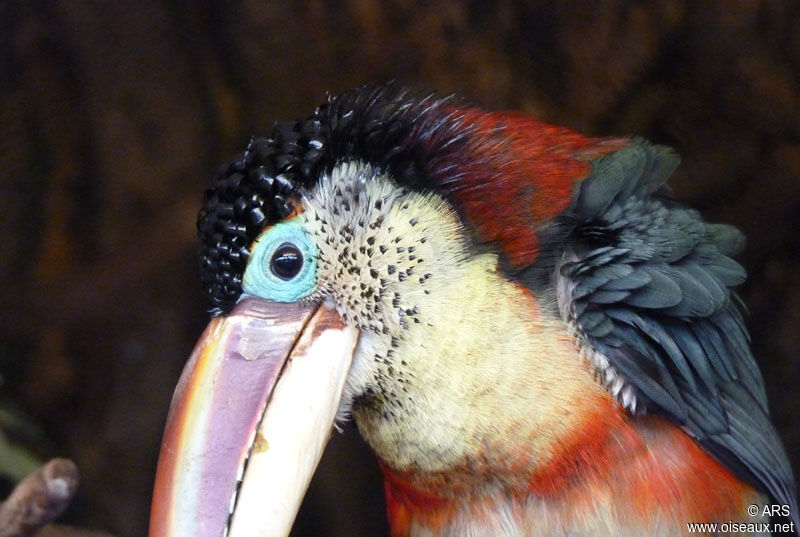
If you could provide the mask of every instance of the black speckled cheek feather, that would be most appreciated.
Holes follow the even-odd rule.
[[[198,233],[201,243],[201,277],[204,289],[210,299],[212,316],[230,311],[242,292],[242,279],[249,255],[249,246],[264,228],[290,215],[302,189],[312,188],[322,173],[329,171],[337,162],[358,159],[390,171],[399,183],[417,189],[425,188],[427,175],[421,165],[436,148],[431,143],[431,132],[438,131],[443,139],[447,129],[442,120],[450,117],[443,104],[452,104],[452,98],[436,98],[428,93],[412,92],[396,83],[382,86],[366,86],[329,99],[307,119],[276,124],[269,138],[253,138],[246,150],[221,168],[211,188],[207,189],[197,223]],[[427,125],[430,131],[420,130],[419,124]],[[452,128],[458,122],[450,122]]]

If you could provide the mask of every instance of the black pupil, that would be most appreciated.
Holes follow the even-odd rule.
[[[280,246],[274,253],[271,259],[270,267],[273,273],[278,277],[284,280],[291,280],[299,273],[303,263],[303,258],[301,253],[296,246],[287,243]]]

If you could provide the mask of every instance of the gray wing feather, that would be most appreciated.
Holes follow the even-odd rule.
[[[571,206],[562,219],[569,230],[563,257],[556,271],[561,313],[576,329],[584,344],[603,355],[616,375],[621,375],[637,396],[634,404],[620,400],[631,411],[661,412],[684,428],[701,446],[735,472],[771,494],[776,501],[791,505],[793,518],[799,524],[795,482],[783,446],[769,418],[763,379],[753,356],[739,301],[731,289],[746,280],[745,270],[729,256],[739,253],[745,241],[741,233],[731,226],[705,223],[697,212],[676,203],[667,195],[664,184],[679,162],[671,150],[634,139],[629,147],[594,161],[591,175],[581,184]]]

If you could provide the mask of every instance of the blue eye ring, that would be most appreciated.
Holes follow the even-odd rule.
[[[302,226],[302,218],[297,217],[276,224],[262,233],[251,248],[251,256],[243,276],[242,289],[247,295],[256,296],[276,302],[295,302],[313,293],[316,288],[316,266],[317,248]]]

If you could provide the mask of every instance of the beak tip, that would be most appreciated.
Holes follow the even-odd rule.
[[[271,303],[249,297],[238,304],[229,316],[214,318],[202,336],[184,370],[175,393],[166,426],[159,459],[151,514],[150,537],[173,537],[180,534],[207,537],[246,535],[287,535],[306,488],[328,438],[357,340],[357,330],[345,326],[335,311],[324,307]],[[278,513],[275,517],[265,516],[265,504]]]

